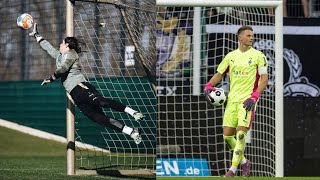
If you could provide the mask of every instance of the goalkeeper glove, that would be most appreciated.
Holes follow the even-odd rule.
[[[42,36],[40,36],[37,30],[37,23],[34,23],[34,27],[32,32],[29,33],[29,36],[34,36],[35,37],[37,42],[39,43],[43,40],[44,40]]]
[[[252,93],[251,97],[247,99],[243,102],[244,106],[243,106],[246,110],[247,111],[254,111],[255,105],[260,96],[260,93],[256,92]]]
[[[204,90],[204,92],[205,98],[208,103],[212,103],[211,102],[210,94],[211,92],[216,90],[215,86],[214,88],[211,82],[207,82],[209,83],[206,83]]]
[[[206,83],[204,90],[204,92],[209,91],[215,91],[216,90],[215,86],[214,88],[211,82],[207,82],[209,83]]]
[[[50,83],[56,80],[56,79],[55,75],[51,75],[51,76],[46,77],[41,84],[42,85],[46,85],[44,84]]]

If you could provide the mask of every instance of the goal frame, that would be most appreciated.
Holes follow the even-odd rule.
[[[176,7],[180,7],[185,6],[195,7],[195,14],[193,23],[197,25],[194,26],[200,28],[199,24],[200,22],[200,13],[197,13],[200,9],[196,7],[208,7],[212,6],[221,7],[264,7],[275,8],[275,52],[275,100],[276,98],[275,107],[275,151],[275,177],[284,177],[284,140],[283,113],[283,5],[281,0],[268,0],[264,1],[258,0],[216,0],[212,1],[204,0],[196,0],[198,1],[190,0],[156,0],[156,6]],[[192,63],[194,68],[193,71],[193,81],[195,84],[193,87],[193,95],[200,95],[200,78],[201,56],[200,58],[201,43],[200,38],[193,38],[197,40],[193,42],[193,61]],[[200,37],[200,29],[195,29],[193,33],[193,37]]]

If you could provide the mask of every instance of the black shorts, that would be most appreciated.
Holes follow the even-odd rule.
[[[111,127],[112,129],[119,130],[123,128],[123,125],[119,122],[114,122],[118,120],[110,118],[103,112],[103,108],[111,108],[115,110],[120,112],[124,112],[126,105],[114,100],[105,98],[96,90],[94,86],[87,82],[83,82],[76,86],[70,93],[76,105],[82,112],[85,115],[90,119],[95,122],[103,126],[107,127]]]

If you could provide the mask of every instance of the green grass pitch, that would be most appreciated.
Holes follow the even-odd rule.
[[[24,134],[17,131],[11,130],[6,128],[0,127],[0,180],[52,180],[71,180],[112,179],[110,180],[119,179],[140,179],[138,178],[129,178],[125,177],[123,178],[97,175],[66,176],[66,148],[64,144],[59,143]],[[266,177],[262,178],[254,177],[245,178],[237,177],[234,179],[245,180],[249,179],[256,180],[275,180],[279,179],[284,180],[319,180],[320,177],[290,177],[278,178]],[[157,177],[157,180],[206,180],[225,179],[220,177]]]
[[[59,179],[68,180],[89,180],[96,179],[94,180],[105,179],[140,179],[135,177],[116,177],[97,175],[66,176],[66,145],[56,142],[35,137],[16,131],[1,127],[0,128],[0,180],[61,180]]]

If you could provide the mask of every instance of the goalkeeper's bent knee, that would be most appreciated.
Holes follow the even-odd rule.
[[[234,136],[223,136],[224,140],[228,146],[230,150],[234,150],[236,143],[236,138],[235,140]]]
[[[237,140],[241,141],[245,141],[246,137],[246,132],[245,132],[241,130],[239,130],[236,134],[236,136]]]

